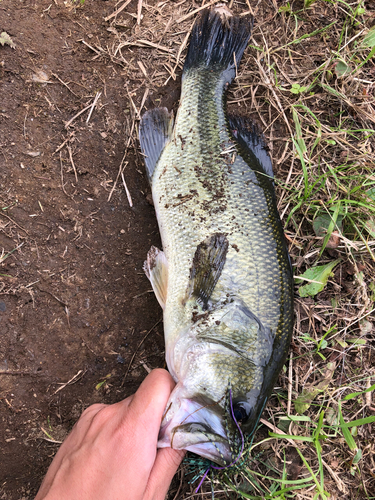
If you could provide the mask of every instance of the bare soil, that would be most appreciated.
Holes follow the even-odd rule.
[[[59,445],[50,441],[62,441],[84,409],[94,402],[113,403],[133,393],[151,368],[164,367],[164,347],[160,309],[141,268],[150,245],[160,245],[158,229],[142,161],[130,146],[124,176],[133,204],[131,208],[120,177],[108,202],[128,141],[129,107],[126,86],[129,82],[121,67],[105,59],[92,60],[95,53],[80,40],[99,40],[105,46],[108,36],[103,18],[114,10],[114,1],[87,1],[82,9],[74,9],[70,2],[43,0],[0,0],[0,30],[8,33],[16,45],[15,49],[0,45],[0,253],[16,249],[0,266],[0,499],[33,498]],[[170,108],[178,96],[179,83],[173,81],[157,95]],[[68,129],[64,124],[91,102],[99,90],[102,94],[87,125],[88,111],[80,115]],[[125,381],[124,376],[136,352]]]

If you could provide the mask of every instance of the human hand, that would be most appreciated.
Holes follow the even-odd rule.
[[[85,410],[69,435],[59,449],[50,466],[35,500],[164,500],[171,481],[185,453],[168,448],[157,449],[158,433],[167,401],[175,384],[167,371],[156,368],[147,376],[135,394],[120,402],[112,405],[95,404]]]

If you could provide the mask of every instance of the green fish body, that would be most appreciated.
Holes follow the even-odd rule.
[[[204,10],[194,25],[183,73],[180,104],[175,121],[164,107],[144,113],[140,126],[140,141],[150,182],[163,245],[163,252],[153,247],[148,254],[145,270],[164,312],[164,324],[167,366],[177,384],[167,405],[159,437],[159,446],[190,450],[223,466],[231,464],[240,450],[241,438],[235,419],[245,434],[252,435],[287,355],[293,324],[293,284],[292,271],[276,204],[272,167],[262,136],[255,126],[245,119],[227,116],[223,97],[227,87],[232,80],[250,35],[252,21],[213,10]]]

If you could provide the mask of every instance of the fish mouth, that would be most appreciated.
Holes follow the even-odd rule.
[[[213,402],[209,404],[206,398],[203,402],[202,398],[182,398],[177,398],[167,406],[167,410],[160,429],[158,445],[159,448],[170,447],[174,449],[191,451],[220,465],[225,466],[230,465],[233,460],[232,450],[223,423],[223,408]]]
[[[177,449],[185,449],[193,452],[225,467],[229,465],[232,461],[232,456],[227,437],[217,433],[213,432],[211,428],[203,423],[199,422],[194,422],[192,423],[184,424],[174,427],[172,431],[171,447]]]

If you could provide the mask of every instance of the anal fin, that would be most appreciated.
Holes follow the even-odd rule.
[[[173,125],[173,112],[169,113],[166,107],[162,108],[156,108],[146,112],[142,117],[139,128],[139,138],[142,152],[145,156],[146,171],[150,182],[157,163],[165,146],[169,140],[172,133]]]
[[[147,259],[144,263],[143,270],[150,281],[155,294],[160,305],[164,310],[167,297],[168,265],[164,252],[153,246],[152,246],[147,255]]]

